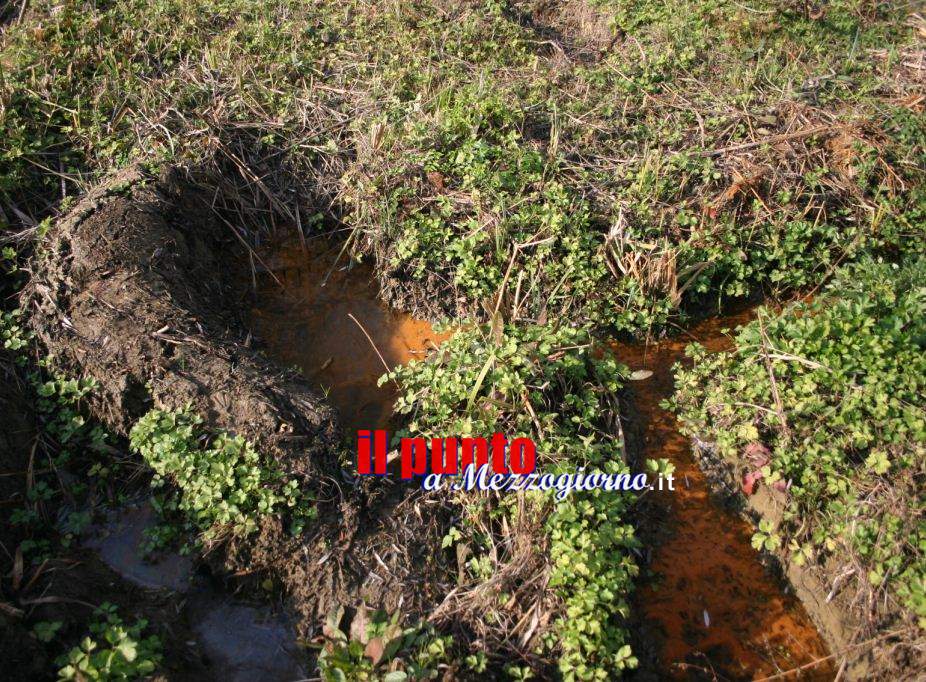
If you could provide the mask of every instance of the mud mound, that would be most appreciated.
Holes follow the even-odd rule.
[[[233,268],[243,260],[233,230],[212,208],[216,190],[174,169],[156,178],[134,166],[96,187],[54,226],[38,250],[32,281],[22,296],[35,331],[47,350],[50,367],[70,376],[93,376],[101,385],[91,409],[94,417],[125,437],[134,423],[150,409],[180,409],[189,403],[208,428],[243,435],[266,458],[318,500],[318,521],[299,538],[291,536],[278,518],[265,518],[259,532],[246,538],[231,538],[208,550],[209,561],[228,574],[245,575],[253,581],[269,574],[281,581],[300,617],[300,633],[307,636],[332,606],[365,603],[375,607],[424,610],[439,594],[428,594],[407,578],[414,571],[425,580],[427,566],[435,563],[440,535],[439,525],[418,515],[399,523],[393,512],[380,522],[376,499],[388,499],[391,512],[403,507],[404,491],[383,492],[344,480],[339,465],[340,432],[334,410],[296,373],[285,372],[252,350],[237,312],[243,295]]]

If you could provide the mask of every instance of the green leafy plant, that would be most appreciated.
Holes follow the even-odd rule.
[[[713,442],[721,455],[736,462],[759,441],[771,454],[761,471],[766,482],[777,485],[786,502],[781,528],[775,529],[769,520],[761,520],[752,545],[774,552],[785,543],[799,564],[812,559],[850,557],[865,568],[857,576],[860,586],[876,596],[886,590],[903,608],[924,620],[923,582],[926,577],[926,522],[921,512],[926,506],[921,482],[926,474],[926,420],[921,407],[926,390],[926,261],[919,257],[901,265],[870,260],[842,270],[829,290],[812,303],[795,305],[776,315],[760,310],[759,319],[738,331],[734,352],[712,355],[696,345],[688,349],[694,365],[678,370],[675,403],[687,432]]]
[[[33,627],[33,631],[36,637],[39,641],[47,643],[53,640],[63,625],[63,621],[38,621]]]
[[[537,470],[556,474],[584,467],[610,474],[628,471],[621,458],[622,444],[611,429],[613,397],[626,370],[608,356],[598,359],[591,354],[589,330],[565,326],[509,325],[502,327],[460,329],[430,358],[395,369],[390,375],[403,389],[396,410],[411,417],[404,435],[458,434],[464,436],[505,432],[511,439],[519,434],[533,434],[541,447]],[[540,492],[530,494],[531,515],[543,519],[547,545],[544,549],[552,565],[550,586],[563,602],[547,647],[558,654],[559,667],[565,679],[601,679],[635,665],[623,620],[629,616],[628,596],[638,569],[630,551],[636,544],[632,528],[625,518],[629,497],[593,491],[572,495],[559,502]],[[465,496],[457,501],[465,511],[462,533],[474,549],[482,545],[473,527],[491,528],[502,515],[515,512],[503,505],[497,509]],[[472,578],[481,583],[494,575],[506,559],[479,552],[467,561]]]
[[[338,628],[344,613],[342,607],[329,614],[324,630],[326,639],[318,658],[319,671],[326,682],[340,682],[348,680],[376,682],[403,682],[407,680],[425,680],[438,678],[438,665],[448,660],[453,637],[438,635],[432,626],[424,624],[402,627],[398,611],[390,617],[381,610],[368,615],[363,607],[355,617],[359,622],[359,631],[356,623],[352,626],[350,636]]]
[[[57,468],[66,466],[76,472],[94,471],[104,459],[112,459],[106,430],[84,417],[86,403],[97,384],[92,378],[76,379],[48,373],[44,368],[45,363],[41,360],[36,369],[25,374],[35,393],[35,405],[52,469],[36,472],[23,497],[23,505],[10,512],[10,523],[19,528],[26,538],[20,545],[23,555],[33,563],[44,561],[57,549],[70,547],[90,524],[91,514],[88,510],[56,512],[56,504],[65,499],[82,501],[89,487],[83,482],[58,475]],[[17,357],[25,359],[25,354],[21,353]]]
[[[754,533],[751,539],[752,546],[757,550],[763,550],[772,552],[778,549],[781,545],[781,538],[775,531],[774,523],[766,519],[762,519],[759,523],[757,532]]]
[[[19,353],[25,349],[32,337],[32,333],[28,328],[23,325],[23,312],[19,309],[0,314],[0,340],[2,340],[4,348],[13,352],[19,364],[24,364],[24,360]]]
[[[62,666],[58,672],[58,679],[70,681],[95,680],[101,681],[134,680],[145,678],[155,671],[162,661],[160,639],[155,636],[142,637],[148,622],[141,618],[131,625],[126,625],[118,615],[116,606],[104,602],[94,613],[94,619],[90,626],[90,633],[60,661]]]
[[[171,483],[180,491],[174,505],[208,540],[225,528],[245,535],[254,532],[261,517],[289,510],[294,519],[294,532],[300,532],[305,521],[313,516],[314,508],[309,500],[299,492],[297,479],[287,479],[278,471],[264,462],[250,444],[241,437],[220,433],[210,437],[202,428],[202,420],[188,408],[178,411],[152,410],[140,419],[130,431],[130,443],[156,473],[152,486],[159,487]]]

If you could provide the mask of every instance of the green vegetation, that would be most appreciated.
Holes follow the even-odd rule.
[[[134,425],[130,434],[131,445],[154,471],[153,487],[158,488],[170,482],[180,491],[175,500],[160,505],[163,510],[180,511],[195,530],[201,531],[207,540],[229,529],[245,535],[257,530],[260,518],[289,511],[293,518],[293,532],[300,532],[306,520],[312,517],[314,509],[301,491],[297,479],[286,479],[282,473],[262,463],[259,455],[243,437],[220,433],[209,439],[201,427],[202,419],[188,408],[180,411],[151,410]]]
[[[884,593],[926,625],[926,505],[923,482],[926,471],[926,417],[923,406],[926,377],[926,260],[919,258],[902,266],[870,260],[842,271],[828,291],[812,303],[794,305],[778,315],[765,312],[737,333],[734,352],[712,355],[696,345],[689,348],[693,367],[678,370],[675,404],[689,433],[714,442],[721,455],[737,462],[758,442],[767,448],[768,456],[752,463],[768,484],[786,483],[786,510],[776,535],[770,521],[763,521],[755,543],[769,550],[777,549],[783,538],[797,563],[830,558],[862,568],[854,574],[865,596],[863,606],[876,613]]]
[[[847,291],[744,329],[738,353],[714,358],[698,350],[694,369],[682,373],[677,403],[691,430],[713,437],[726,456],[759,441],[773,453],[762,473],[767,481],[790,481],[789,510],[781,529],[766,523],[753,541],[770,550],[783,540],[796,556],[822,558],[845,546],[865,564],[872,595],[884,589],[922,616],[922,527],[913,520],[922,507],[921,415],[915,286],[926,225],[926,143],[919,58],[925,24],[912,3],[835,0],[825,3],[770,0],[592,0],[563,4],[528,0],[444,3],[424,0],[391,3],[228,0],[31,0],[0,37],[0,179],[1,227],[26,243],[48,228],[45,221],[101,176],[134,160],[204,166],[254,190],[257,209],[318,232],[340,227],[353,258],[374,260],[383,272],[385,296],[432,316],[465,316],[463,328],[433,358],[396,370],[409,434],[529,434],[542,444],[544,470],[623,470],[613,399],[622,370],[591,355],[592,338],[617,330],[640,336],[661,333],[671,323],[739,296],[813,290],[850,264],[838,287]],[[604,678],[634,664],[623,625],[635,567],[625,496],[582,495],[557,504],[540,495],[528,500],[560,607],[546,645],[566,678]],[[247,443],[228,434],[204,434],[195,414],[152,411],[133,429],[132,444],[172,491],[163,508],[183,512],[198,532],[251,532],[264,515],[287,513],[298,531],[312,506]],[[522,560],[493,541],[527,512],[483,499],[459,500],[465,521],[446,545],[464,540],[478,551],[467,563],[471,581],[485,581]],[[56,438],[104,446],[72,406],[45,417]],[[29,344],[28,320],[18,311],[4,311],[0,339],[13,352]],[[42,399],[70,405],[84,388],[54,379]],[[36,485],[20,522],[29,523],[52,487]],[[4,248],[2,262],[20,287],[16,252]],[[104,480],[112,469],[101,459],[93,474]],[[510,667],[513,678],[531,674],[520,662]]]
[[[126,625],[118,615],[116,606],[105,603],[94,612],[95,619],[90,625],[90,633],[62,659],[58,679],[64,681],[123,681],[143,679],[151,675],[161,662],[161,642],[156,636],[142,637],[148,621],[140,619],[131,625]]]
[[[621,456],[623,445],[615,433],[615,395],[623,370],[610,357],[595,359],[588,330],[554,326],[500,325],[490,328],[461,329],[426,360],[400,367],[382,380],[397,379],[405,391],[395,409],[411,418],[406,431],[396,435],[438,436],[442,434],[479,435],[503,432],[511,439],[525,434],[539,443],[538,470],[553,474],[575,471],[578,466],[610,474],[629,471]],[[623,619],[628,616],[627,594],[638,569],[630,551],[636,544],[631,526],[623,519],[631,498],[597,491],[572,495],[558,503],[549,494],[526,493],[527,510],[520,507],[515,496],[504,496],[499,500],[466,494],[459,501],[465,511],[465,533],[474,539],[471,543],[498,549],[495,555],[484,554],[469,560],[476,583],[509,571],[517,575],[527,568],[517,566],[524,558],[504,553],[508,524],[518,528],[532,518],[545,519],[542,529],[551,567],[550,584],[562,601],[562,610],[546,643],[551,650],[559,652],[559,667],[565,679],[602,679],[634,664]],[[447,546],[459,539],[460,530],[444,541]],[[507,598],[489,608],[502,606]]]
[[[908,249],[922,234],[922,163],[910,152],[922,143],[922,125],[904,101],[908,85],[892,76],[916,39],[904,6],[850,0],[828,3],[822,17],[811,17],[803,7],[763,1],[748,8],[728,1],[596,2],[587,9],[594,31],[577,29],[568,17],[527,2],[492,2],[449,10],[422,0],[389,7],[282,2],[270,7],[246,0],[160,1],[93,6],[78,2],[30,4],[31,19],[11,28],[4,39],[3,122],[8,135],[0,152],[0,191],[15,203],[44,214],[49,197],[85,187],[86,179],[136,157],[241,165],[270,170],[268,182],[294,183],[345,214],[355,254],[374,254],[397,275],[449,294],[442,312],[473,311],[501,289],[510,263],[522,284],[514,315],[535,319],[541,310],[644,332],[687,303],[745,294],[757,287],[789,288],[813,285],[836,263],[868,250]],[[562,59],[552,53],[541,32],[545,25],[562,33]]]
[[[396,613],[390,618],[385,612],[379,611],[369,614],[362,608],[355,617],[360,626],[352,625],[350,634],[344,632],[337,627],[343,616],[343,608],[329,615],[324,631],[326,642],[321,648],[318,661],[322,679],[326,682],[343,682],[347,680],[362,682],[404,682],[408,680],[426,680],[439,678],[438,665],[449,660],[453,637],[439,635],[432,626],[423,623],[405,628],[400,623],[400,613]]]
[[[35,407],[41,427],[41,434],[47,454],[47,466],[39,467],[34,473],[24,495],[9,513],[9,523],[22,539],[18,546],[23,558],[33,565],[41,564],[58,550],[71,547],[90,522],[92,514],[74,503],[90,499],[94,490],[105,485],[108,474],[119,465],[111,460],[108,434],[102,427],[88,422],[82,414],[83,404],[96,386],[92,379],[68,379],[58,376],[47,379],[47,374],[41,366],[35,371],[29,372],[27,377],[35,395]],[[62,478],[57,472],[64,467],[87,475],[85,480]],[[15,363],[25,365],[25,345],[13,344]],[[57,510],[61,502],[70,502],[65,511]],[[0,329],[9,330],[5,319]]]
[[[0,318],[0,337],[3,341],[3,347],[15,354],[24,349],[28,344],[30,333],[28,329],[24,329],[21,322],[22,318],[22,312],[19,308],[8,312],[3,312]]]

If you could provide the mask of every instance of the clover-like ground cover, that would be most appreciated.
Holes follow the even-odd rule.
[[[212,168],[223,181],[219,197],[240,196],[255,241],[297,225],[306,234],[331,232],[345,239],[351,257],[374,260],[386,301],[413,312],[464,319],[466,332],[429,360],[398,371],[411,420],[437,433],[462,423],[503,419],[541,442],[555,432],[594,453],[600,438],[616,449],[614,406],[604,399],[618,387],[620,371],[601,377],[583,349],[562,345],[567,334],[590,340],[615,330],[645,336],[739,296],[814,290],[847,264],[870,257],[905,263],[922,250],[924,217],[923,20],[914,3],[843,0],[825,3],[720,0],[517,2],[320,2],[229,0],[95,2],[37,0],[7,5],[0,48],[0,177],[4,230],[16,236],[17,250],[4,258],[21,266],[53,218],[110,171],[135,161]],[[567,677],[607,676],[629,664],[623,606],[633,572],[626,537],[626,509],[594,498],[538,524],[536,545],[559,573],[548,601],[564,636],[535,650],[545,625],[533,627],[523,645],[525,666],[544,671],[557,660]],[[895,545],[857,535],[851,539],[879,586],[913,585],[896,598],[916,604],[915,552],[879,559]],[[794,489],[794,513],[848,504],[840,485]],[[898,461],[876,446],[863,457],[882,485],[911,501],[905,480],[876,473]],[[459,369],[467,390],[444,393],[425,388],[426,379],[445,366]],[[791,477],[817,466],[780,446],[768,466]],[[499,570],[493,529],[471,572],[478,578]],[[780,390],[834,396],[843,389],[819,380],[787,386]],[[858,322],[887,319],[882,308],[864,307],[850,291],[845,306],[859,305]],[[20,345],[31,310],[5,328],[5,342]],[[816,328],[789,313],[774,325],[810,335]],[[846,443],[828,449],[834,462],[861,456]],[[838,514],[817,526],[821,541],[839,531]],[[585,618],[602,601],[612,605],[605,623]],[[589,574],[621,573],[612,587],[597,586]],[[590,562],[566,567],[556,557],[581,554]],[[483,511],[460,516],[480,528]],[[809,527],[794,536],[803,555]],[[516,402],[522,387],[537,401]],[[869,425],[850,423],[839,427],[865,432]],[[914,472],[922,452],[908,451]],[[877,275],[889,281],[906,267]],[[873,418],[895,419],[889,407]],[[233,216],[236,203],[219,206]]]

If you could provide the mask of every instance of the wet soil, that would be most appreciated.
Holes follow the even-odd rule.
[[[669,459],[675,466],[675,491],[652,492],[645,511],[650,517],[644,530],[657,545],[650,558],[651,581],[643,583],[636,598],[636,609],[647,622],[645,632],[662,642],[658,661],[663,673],[678,678],[756,679],[789,670],[827,656],[829,651],[806,611],[772,569],[763,565],[750,543],[753,529],[749,522],[711,495],[712,487],[693,454],[690,440],[680,433],[675,416],[659,404],[673,394],[672,364],[684,358],[684,348],[696,340],[715,353],[732,345],[722,329],[737,327],[752,318],[748,309],[739,314],[700,322],[679,337],[651,345],[613,344],[618,358],[633,370],[652,370],[650,378],[633,382],[630,389],[635,410],[636,430],[644,456]],[[826,661],[803,672],[801,679],[833,679],[834,672]]]
[[[292,622],[282,609],[244,601],[228,593],[222,584],[206,575],[194,573],[194,561],[175,551],[163,551],[152,557],[145,556],[143,545],[146,531],[158,522],[157,514],[146,499],[140,499],[110,513],[108,521],[94,528],[87,543],[109,567],[130,583],[169,595],[176,603],[177,616],[189,623],[189,647],[196,650],[204,668],[203,674],[217,680],[242,682],[258,679],[268,682],[288,682],[306,677],[306,651],[298,643]]]
[[[387,426],[395,394],[390,386],[375,385],[386,367],[412,360],[440,339],[427,324],[388,310],[379,301],[370,268],[352,267],[328,246],[309,257],[296,245],[277,250],[256,273],[256,291],[249,291],[233,265],[247,259],[225,225],[208,208],[212,194],[170,176],[156,180],[133,169],[91,192],[53,229],[25,300],[54,369],[96,377],[103,394],[91,408],[93,415],[121,435],[151,406],[174,410],[190,402],[210,428],[239,432],[319,500],[319,521],[307,534],[294,539],[277,519],[268,519],[257,536],[209,548],[205,560],[223,578],[240,577],[252,594],[266,576],[282,587],[294,616],[294,632],[305,640],[315,635],[323,615],[336,606],[400,609],[410,618],[429,613],[450,589],[451,566],[438,548],[447,520],[419,512],[416,494],[388,482],[358,482],[342,474],[341,424],[350,429]],[[659,579],[641,588],[637,607],[661,635],[665,671],[680,676],[750,679],[808,663],[828,653],[806,613],[753,552],[749,523],[712,501],[707,483],[673,417],[658,405],[672,393],[671,366],[693,338],[719,351],[727,342],[718,329],[746,321],[738,316],[698,325],[685,337],[648,347],[616,345],[617,356],[634,370],[649,369],[655,373],[631,388],[646,456],[670,458],[676,465],[676,492],[654,493],[653,535],[661,540],[649,566]],[[250,644],[260,643],[260,650],[285,651],[291,641],[289,624],[248,603],[231,603],[207,591],[184,591],[188,582],[182,561],[163,573],[171,578],[170,594],[189,594],[188,612],[206,656],[242,679],[266,674]],[[143,586],[152,576],[126,560],[126,545],[136,544],[144,509],[117,521],[115,547],[97,547],[106,561]],[[246,300],[254,300],[249,321],[234,313]],[[814,667],[811,676],[830,679],[832,670]],[[298,366],[299,373],[282,369],[283,364]]]
[[[294,537],[285,518],[264,516],[257,531],[247,536],[228,534],[208,543],[199,558],[218,577],[246,593],[260,595],[268,579],[284,595],[287,608],[293,613],[297,637],[308,640],[317,635],[327,614],[337,607],[400,610],[411,620],[429,613],[448,591],[449,557],[439,549],[447,520],[441,513],[421,514],[416,501],[421,491],[407,490],[388,481],[358,480],[345,471],[346,456],[337,412],[312,381],[266,356],[248,326],[241,304],[254,294],[241,284],[252,252],[244,246],[237,212],[226,209],[220,179],[187,169],[168,169],[156,176],[136,165],[112,175],[82,198],[54,225],[31,266],[34,276],[20,298],[53,372],[94,378],[99,385],[87,407],[89,416],[124,438],[133,424],[150,409],[178,410],[188,405],[203,418],[207,432],[228,431],[250,440],[267,464],[298,484],[301,491],[316,502],[317,519]],[[331,348],[345,349],[345,334],[330,336]],[[371,378],[375,374],[368,367],[360,375]],[[373,416],[386,418],[382,407]]]
[[[281,364],[299,366],[303,375],[318,386],[338,411],[341,425],[350,437],[359,429],[387,428],[398,391],[390,381],[378,387],[378,379],[387,369],[420,358],[447,336],[435,332],[428,322],[388,308],[381,301],[373,267],[351,262],[338,245],[314,240],[307,251],[299,244],[284,244],[262,258],[267,267],[260,274],[250,320],[253,332],[267,347],[267,353]]]
[[[124,578],[143,587],[168,589],[177,592],[186,592],[193,574],[193,563],[190,557],[173,552],[166,552],[149,560],[144,558],[145,532],[156,525],[158,520],[157,511],[146,501],[139,501],[110,512],[106,521],[93,529],[85,543],[87,547],[95,550],[103,561]]]
[[[50,542],[51,555],[39,560],[23,549],[31,534],[23,524],[11,523],[12,511],[29,507],[37,512],[43,524],[50,526],[68,510],[60,494],[39,504],[29,498],[28,490],[40,481],[57,488],[31,405],[30,390],[12,368],[11,358],[0,351],[0,537],[0,679],[32,682],[55,678],[57,656],[76,646],[87,633],[94,609],[106,602],[116,605],[120,614],[128,624],[142,617],[150,622],[146,634],[157,634],[163,643],[164,663],[154,680],[223,680],[222,672],[211,670],[183,613],[181,596],[170,591],[153,589],[122,577],[101,559],[97,552],[81,546],[63,547],[50,531],[37,536]],[[61,623],[53,641],[45,644],[35,637],[34,626],[41,621]],[[59,468],[55,473],[64,479],[70,475]]]

